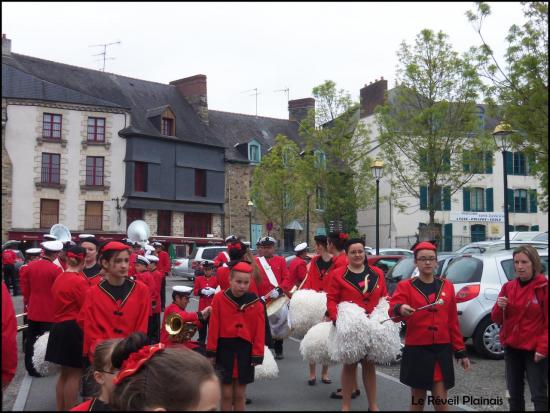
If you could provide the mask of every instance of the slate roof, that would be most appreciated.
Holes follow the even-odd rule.
[[[2,56],[2,97],[8,97],[47,100],[122,108],[128,108],[131,114],[131,124],[121,132],[156,137],[162,136],[147,117],[148,111],[169,105],[176,115],[176,136],[171,138],[180,141],[219,147],[225,146],[200,119],[190,104],[180,95],[175,86],[131,78],[101,71],[83,68],[14,53]]]
[[[300,140],[298,133],[299,124],[295,121],[258,116],[211,110],[209,110],[209,122],[211,130],[216,136],[222,140],[226,147],[225,155],[227,161],[240,162],[248,162],[248,158],[238,151],[235,145],[247,143],[254,139],[260,143],[262,156],[266,154],[269,148],[275,145],[275,138],[278,134],[282,134],[299,144]]]

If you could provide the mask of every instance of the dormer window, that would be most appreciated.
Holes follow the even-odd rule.
[[[261,160],[261,149],[260,145],[256,140],[252,140],[248,145],[248,158],[251,163],[259,163]]]
[[[174,136],[175,135],[174,126],[174,119],[166,117],[162,117],[161,128],[161,133],[164,135],[170,136]]]

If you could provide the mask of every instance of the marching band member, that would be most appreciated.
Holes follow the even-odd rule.
[[[389,316],[394,318],[394,322],[405,321],[407,326],[400,373],[400,381],[411,387],[411,411],[423,411],[427,390],[431,390],[435,410],[442,411],[447,410],[447,389],[454,387],[454,371],[452,359],[453,353],[466,371],[471,364],[467,357],[462,335],[459,328],[454,288],[452,284],[444,279],[434,277],[433,272],[437,263],[436,246],[429,242],[420,242],[413,248],[415,264],[419,271],[419,276],[399,282],[390,302]],[[443,300],[443,304],[416,311],[415,308],[435,303],[439,299]]]
[[[155,282],[155,294],[153,297],[153,301],[157,304],[153,306],[152,313],[152,332],[153,330],[152,342],[155,343],[159,342],[160,338],[160,324],[161,304],[160,306],[161,296],[162,280],[164,279],[164,275],[160,273],[157,269],[157,264],[159,260],[158,256],[151,254],[146,256],[150,263],[148,267],[148,271],[152,276]]]
[[[194,294],[200,297],[199,300],[198,310],[201,311],[211,305],[216,288],[219,285],[217,277],[213,274],[214,264],[205,260],[202,264],[204,274],[195,278],[194,287]],[[208,325],[208,321],[204,321],[199,329],[199,343],[203,345],[205,344],[206,340]]]
[[[212,307],[208,306],[201,310],[196,312],[189,312],[185,310],[189,302],[190,296],[193,292],[193,288],[186,286],[172,286],[172,303],[165,309],[160,336],[160,342],[168,347],[179,346],[178,344],[171,342],[168,332],[166,330],[165,325],[167,317],[171,314],[177,314],[181,316],[184,323],[187,322],[193,322],[199,329],[202,324],[208,320]],[[189,340],[183,344],[188,348],[201,352],[197,342]]]
[[[286,294],[290,297],[292,296],[291,290],[295,287],[299,287],[302,283],[306,276],[307,272],[307,258],[308,246],[306,242],[296,245],[295,250],[296,256],[290,263],[288,270],[288,277],[282,281],[281,287]]]
[[[227,264],[230,260],[230,257],[228,251],[221,251],[216,257],[214,260],[214,265],[217,269],[218,268],[222,266],[227,266]],[[226,247],[230,245],[231,244],[239,242],[239,240],[235,235],[231,235],[227,237],[226,236],[225,243]]]
[[[26,263],[21,266],[19,270],[19,276],[21,291],[23,298],[23,312],[26,313],[28,312],[28,305],[29,293],[27,290],[28,284],[27,282],[28,264],[33,261],[40,259],[42,252],[42,248],[30,248],[25,251]],[[22,332],[22,346],[24,352],[27,337],[28,335],[28,329],[24,329]],[[27,315],[23,315],[23,324],[28,324],[27,319]]]
[[[167,348],[161,343],[154,345],[147,345],[147,338],[140,334],[132,334],[127,339],[123,340],[115,347],[112,357],[113,367],[120,369],[113,381],[115,385],[111,400],[113,411],[214,411],[218,409],[220,398],[220,388],[219,381],[212,366],[204,356],[184,348]]]
[[[157,241],[152,244],[155,248],[155,252],[159,258],[158,267],[158,271],[162,274],[161,291],[160,303],[161,309],[164,312],[166,299],[165,295],[166,283],[166,278],[169,274],[171,270],[170,258],[169,254],[165,250],[164,245],[160,242]]]
[[[156,311],[156,308],[159,304],[157,294],[157,282],[152,274],[147,270],[150,263],[149,259],[141,255],[137,255],[134,265],[135,271],[133,278],[137,281],[146,285],[149,291],[150,297],[149,301],[150,309],[150,313],[148,323],[148,336],[152,343],[156,338],[154,330],[153,312]]]
[[[347,266],[337,268],[331,278],[327,295],[327,306],[330,319],[335,323],[338,316],[337,305],[341,302],[352,302],[364,309],[367,314],[371,313],[381,298],[387,296],[387,291],[384,276],[381,270],[369,266],[366,260],[363,239],[355,238],[347,241],[345,251],[348,262]],[[362,377],[369,405],[369,410],[378,410],[376,399],[376,373],[374,364],[364,357],[360,360],[362,367]],[[342,410],[347,412],[350,408],[353,388],[356,377],[357,363],[345,364],[342,371]]]
[[[71,246],[75,245],[74,242],[70,241],[65,241],[67,242],[63,242],[63,247],[61,251],[59,251],[58,257],[54,260],[54,264],[58,265],[63,271],[65,271],[67,267],[67,260],[66,253]]]
[[[135,264],[136,256],[141,255],[141,245],[136,240],[135,242],[131,240],[127,239],[126,242],[130,247],[130,254],[129,263],[128,276],[134,276],[136,271],[134,266]]]
[[[102,278],[101,273],[101,267],[97,261],[97,257],[98,243],[97,239],[91,234],[80,234],[79,237],[80,240],[79,245],[86,249],[86,255],[85,264],[83,272],[87,279],[90,286],[96,285],[100,282]]]
[[[260,244],[261,256],[256,258],[256,262],[262,276],[262,282],[258,289],[261,297],[268,296],[267,303],[278,298],[284,294],[283,289],[280,287],[288,276],[288,272],[284,257],[275,255],[275,246],[276,240],[269,236],[260,239]],[[275,351],[275,359],[279,360],[284,358],[283,353],[283,339],[277,339],[273,338],[273,347]]]
[[[264,349],[265,322],[264,307],[257,295],[248,291],[253,270],[250,264],[244,261],[232,266],[230,277],[230,288],[214,296],[210,321],[210,328],[206,351],[208,357],[222,369],[222,398],[221,411],[234,410],[243,411],[245,407],[245,400],[246,385],[254,381],[254,366],[262,364]]]
[[[328,253],[327,248],[327,237],[324,235],[318,235],[314,237],[316,254],[311,261],[303,288],[314,290],[318,292],[326,291],[328,288],[328,277],[325,277],[327,273],[331,268],[333,264],[331,254]],[[309,385],[314,385],[316,381],[316,363],[310,363],[309,366],[310,372],[308,382]],[[322,365],[321,381],[326,384],[332,383],[332,381],[328,376],[328,365]]]
[[[15,263],[18,258],[17,254],[13,249],[7,248],[2,253],[2,261],[4,277],[4,281],[8,289],[8,292],[11,287],[13,296],[19,295],[18,288],[18,283],[16,277]]]
[[[61,369],[56,388],[56,403],[58,411],[64,411],[73,407],[76,403],[83,366],[82,354],[83,340],[83,333],[76,320],[83,303],[89,284],[83,272],[85,263],[86,249],[80,246],[73,246],[67,252],[67,270],[58,275],[51,288],[54,299],[54,323],[51,328],[44,360],[61,365]]]
[[[12,299],[4,281],[2,284],[2,394],[10,383],[15,375],[17,368],[18,359],[17,348],[17,322]]]
[[[28,337],[26,341],[25,356],[25,366],[30,376],[40,377],[40,375],[35,369],[32,362],[32,357],[34,353],[34,344],[39,336],[50,330],[51,325],[54,321],[54,297],[51,291],[51,288],[56,278],[62,272],[62,268],[53,263],[59,253],[63,248],[63,243],[59,241],[46,241],[41,244],[44,251],[44,256],[40,259],[30,262],[25,276],[23,289],[28,295],[28,309],[27,313],[28,323]]]
[[[248,246],[240,241],[235,241],[235,242],[228,244],[228,252],[230,260],[229,260],[228,265],[217,267],[216,274],[221,292],[229,288],[230,272],[230,267],[235,264],[243,260],[249,262],[253,268],[253,275],[250,282],[249,291],[259,296],[258,285],[261,285],[262,280],[260,272],[253,255]]]

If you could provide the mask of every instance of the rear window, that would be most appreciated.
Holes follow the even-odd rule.
[[[404,258],[395,265],[392,269],[391,274],[391,278],[396,279],[401,279],[401,280],[410,278],[411,275],[414,270],[415,266],[413,258]]]
[[[223,247],[220,248],[212,248],[204,249],[203,253],[202,254],[202,259],[210,260],[214,260],[214,258],[222,251],[226,249]]]
[[[454,259],[449,265],[442,276],[454,284],[471,283],[480,282],[483,269],[483,262],[477,258],[471,257],[459,257]]]

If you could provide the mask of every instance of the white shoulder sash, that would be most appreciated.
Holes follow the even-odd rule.
[[[278,283],[276,278],[272,270],[265,257],[261,256],[263,257],[259,257],[260,264],[261,264],[270,282],[274,287],[278,287]]]

